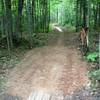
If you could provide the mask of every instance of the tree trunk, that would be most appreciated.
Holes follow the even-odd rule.
[[[32,0],[32,15],[33,27],[33,32],[37,31],[36,30],[36,0]]]
[[[31,1],[30,0],[26,0],[26,9],[27,15],[26,13],[28,21],[27,20],[28,25],[27,23],[28,27],[29,38],[30,44],[30,48],[34,47],[33,46],[32,42],[33,44],[32,35],[33,31],[32,30],[33,25],[31,24],[33,24],[32,21],[32,12]]]
[[[5,12],[4,8],[4,4],[3,0],[1,0],[1,5],[2,11],[2,15],[0,16],[1,18],[0,17],[1,21],[0,19],[1,25],[1,27],[2,37],[5,33],[5,17],[4,12]]]
[[[98,14],[98,3],[96,6],[95,14],[94,21],[95,29],[97,27],[97,23],[98,17],[97,18]]]
[[[100,1],[98,4],[98,15],[99,13],[98,17],[99,15],[98,20],[98,25],[100,28]]]
[[[83,5],[83,26],[86,27],[86,23],[87,13],[87,6],[86,8],[87,4],[87,2],[88,1],[84,0]]]
[[[11,5],[11,0],[4,0],[5,10],[5,16],[6,26],[6,30],[5,28],[8,40],[9,44],[8,42],[9,46],[8,48],[13,48],[13,41],[12,32],[13,34],[12,29],[12,21],[13,23],[12,18]]]
[[[24,0],[18,0],[18,11],[16,24],[17,29],[16,27],[16,33],[18,39],[19,35],[21,39],[22,37],[22,22],[21,24],[22,13]]]
[[[78,17],[79,9],[79,0],[77,0],[76,3],[76,32],[78,32],[79,20],[79,15]]]

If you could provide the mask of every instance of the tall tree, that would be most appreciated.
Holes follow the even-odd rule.
[[[76,33],[78,31],[79,23],[79,0],[76,0]]]
[[[12,24],[13,20],[12,17],[11,4],[11,0],[3,0],[4,4],[5,12],[5,22],[6,22],[5,26],[5,30],[7,37],[7,41],[9,54],[10,56],[10,51],[13,47],[13,38],[12,35],[13,37],[12,33],[13,34],[12,28]]]
[[[21,36],[22,32],[22,25],[21,21],[22,17],[22,12],[23,8],[24,0],[18,0],[18,7],[17,14],[16,27],[16,34],[17,38],[18,36],[22,37],[22,34]]]
[[[32,42],[33,44],[32,40],[32,36],[33,30],[31,29],[33,29],[32,16],[32,7],[31,0],[26,0],[26,11],[27,15],[26,13],[27,17],[27,23],[29,24],[27,24],[29,35],[29,37],[30,41],[29,39],[30,43],[30,48],[34,47],[33,46]]]
[[[4,15],[5,10],[4,6],[4,2],[5,1],[1,0],[0,4],[1,2],[1,10],[2,10],[0,18],[0,25],[1,23],[0,27],[1,25],[1,30],[0,30],[2,34],[2,38],[5,33],[5,13]]]

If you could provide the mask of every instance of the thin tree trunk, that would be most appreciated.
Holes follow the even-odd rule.
[[[11,5],[11,0],[4,0],[5,9],[5,13],[6,19],[5,17],[6,23],[6,30],[5,28],[8,38],[7,36],[9,43],[9,47],[12,48],[13,48],[13,41],[12,32],[13,34],[12,29],[12,21],[13,23],[12,18]]]
[[[83,26],[86,27],[86,19],[87,17],[86,18],[87,14],[87,6],[86,8],[87,4],[87,2],[88,1],[84,0],[83,9]]]
[[[100,28],[100,1],[98,5],[99,6],[98,9],[98,15],[99,13],[98,17],[99,15],[98,20],[98,25]]]
[[[98,13],[98,5],[96,5],[95,16],[95,29],[97,26],[97,21],[98,17],[97,19]]]
[[[99,28],[100,26],[100,1],[99,4],[99,22],[98,20],[99,24]]]
[[[5,12],[4,8],[4,4],[3,0],[1,0],[1,6],[2,10],[1,23],[1,27],[2,37],[5,33],[5,17],[4,12]]]
[[[79,8],[79,0],[77,0],[76,3],[76,32],[78,32],[79,20],[78,22],[79,18],[78,13],[79,9],[78,6]]]
[[[16,36],[18,33],[18,38],[20,36],[22,39],[22,25],[21,21],[22,17],[22,13],[24,0],[18,0],[18,11],[16,24],[17,28],[16,29]]]
[[[36,0],[32,0],[32,14],[33,26],[33,32],[37,31],[36,30]]]
[[[26,0],[26,9],[28,22],[28,29],[29,35],[30,47],[31,49],[33,47],[32,42],[33,44],[32,37],[32,32],[33,34],[32,28],[33,24],[32,26],[32,12],[31,1],[30,0]]]

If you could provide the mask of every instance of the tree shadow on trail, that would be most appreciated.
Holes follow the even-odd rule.
[[[0,100],[22,100],[22,98],[17,96],[12,96],[10,95],[5,93],[5,94],[0,95]]]
[[[100,91],[97,92],[93,94],[92,90],[90,89],[84,89],[75,91],[74,92],[72,95],[66,95],[64,100],[100,100]]]

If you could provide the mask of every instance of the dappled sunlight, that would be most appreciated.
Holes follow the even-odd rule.
[[[56,26],[53,27],[60,32],[64,32],[63,31],[60,27]]]
[[[52,23],[51,26],[53,29],[58,31],[59,32],[63,32],[63,30],[59,25],[59,23]]]

